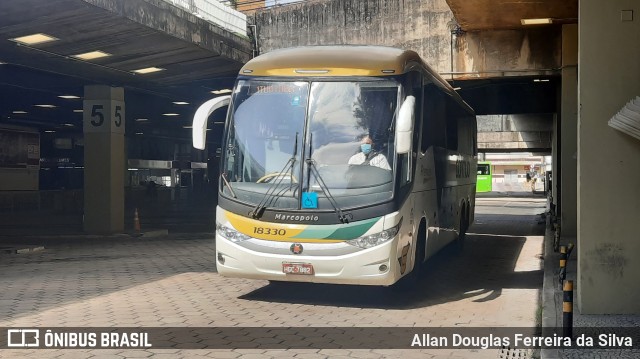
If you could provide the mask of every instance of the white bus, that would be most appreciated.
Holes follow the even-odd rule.
[[[193,131],[195,148],[205,149],[207,117],[216,109],[229,104],[222,148],[219,199],[216,214],[216,232],[217,272],[225,276],[283,281],[377,285],[389,286],[404,278],[402,282],[412,282],[424,267],[425,260],[454,239],[461,244],[474,215],[477,153],[475,117],[473,111],[444,80],[425,64],[415,52],[380,46],[316,46],[277,50],[252,59],[241,70],[232,94],[211,100],[201,106],[194,117]]]

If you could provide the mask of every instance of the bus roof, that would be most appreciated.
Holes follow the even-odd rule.
[[[321,77],[376,76],[389,76],[401,74],[416,68],[410,65],[415,64],[421,66],[431,81],[451,96],[469,112],[473,113],[473,109],[455,92],[448,82],[441,78],[416,52],[392,47],[365,45],[334,45],[322,46],[306,46],[280,49],[269,52],[252,59],[241,68],[240,75],[249,76],[300,77],[316,76]]]
[[[240,75],[261,76],[325,76],[329,77],[342,76],[380,76],[400,74],[404,73],[408,64],[414,62],[424,64],[418,54],[413,51],[381,46],[343,45],[339,46],[307,46],[275,50],[257,57],[245,64],[240,71]]]

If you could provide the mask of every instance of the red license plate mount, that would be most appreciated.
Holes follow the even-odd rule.
[[[282,267],[283,273],[287,274],[296,275],[314,275],[314,270],[313,265],[309,263],[288,263],[284,262],[286,263],[282,263]]]

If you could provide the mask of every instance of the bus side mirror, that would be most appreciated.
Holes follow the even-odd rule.
[[[405,154],[410,152],[412,147],[412,134],[414,122],[414,118],[415,96],[407,96],[400,108],[398,118],[396,129],[396,152],[399,154]]]
[[[207,101],[198,108],[194,116],[192,126],[192,135],[193,147],[201,150],[205,149],[207,122],[209,116],[217,109],[229,105],[231,96],[227,95],[225,96],[221,96]]]

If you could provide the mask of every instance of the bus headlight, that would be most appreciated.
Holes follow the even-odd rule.
[[[216,232],[223,237],[230,241],[235,243],[246,240],[251,238],[251,237],[241,233],[236,230],[223,225],[219,223],[216,223]]]
[[[393,239],[397,234],[402,223],[402,219],[396,226],[380,232],[346,241],[348,244],[359,247],[364,249],[373,247],[381,244]]]

